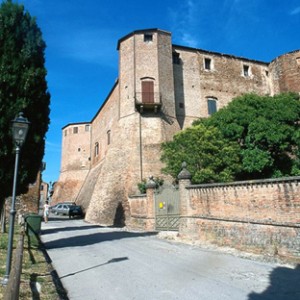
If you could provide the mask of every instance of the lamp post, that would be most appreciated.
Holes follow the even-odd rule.
[[[6,263],[6,272],[2,284],[5,285],[8,283],[11,268],[12,254],[13,239],[14,231],[14,223],[16,211],[15,208],[16,192],[17,178],[19,159],[20,150],[26,138],[30,122],[28,122],[27,118],[23,118],[23,113],[19,113],[18,117],[12,120],[12,127],[13,139],[15,146],[15,163],[13,183],[12,196],[11,208],[10,213],[10,222],[8,240],[7,256]]]

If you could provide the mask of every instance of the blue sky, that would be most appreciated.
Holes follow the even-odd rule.
[[[118,75],[118,53],[116,49],[118,40],[134,30],[153,28],[157,28],[171,32],[173,44],[198,48],[269,62],[277,56],[300,48],[300,0],[153,0],[149,1],[121,0],[19,0],[37,21],[47,45],[46,54],[46,61],[48,88],[51,95],[51,122],[46,141],[46,151],[44,160],[48,166],[43,174],[43,180],[47,182],[58,180],[59,176],[61,153],[61,128],[69,123],[89,121],[92,119],[111,89]]]

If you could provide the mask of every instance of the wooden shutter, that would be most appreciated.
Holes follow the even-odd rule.
[[[145,103],[154,103],[154,86],[153,81],[142,81],[142,102]]]

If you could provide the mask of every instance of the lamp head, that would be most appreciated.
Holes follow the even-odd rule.
[[[18,116],[13,120],[12,119],[12,124],[13,140],[16,145],[17,146],[21,147],[23,144],[26,138],[29,127],[30,122],[24,117],[22,112],[20,112]]]

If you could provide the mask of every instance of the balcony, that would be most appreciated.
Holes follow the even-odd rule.
[[[160,93],[148,92],[137,92],[135,95],[135,106],[137,110],[141,113],[146,112],[152,112],[157,113],[161,108],[161,97]]]

